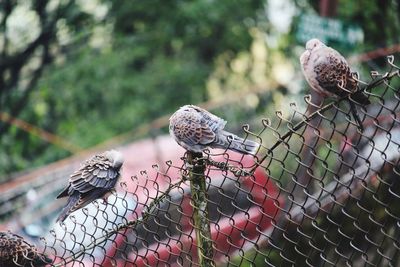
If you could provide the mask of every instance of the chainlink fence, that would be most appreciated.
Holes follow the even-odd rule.
[[[109,197],[107,204],[100,200],[94,202],[91,207],[76,212],[62,224],[56,225],[36,246],[36,253],[52,260],[47,266],[199,266],[199,261],[206,264],[224,266],[400,266],[400,116],[399,67],[394,64],[394,58],[389,56],[386,73],[372,72],[370,82],[359,80],[359,88],[365,91],[372,103],[367,107],[357,106],[364,128],[361,132],[349,111],[348,98],[316,106],[306,96],[307,111],[291,103],[291,113],[289,117],[277,112],[275,118],[262,120],[258,125],[243,127],[245,137],[262,144],[256,157],[218,150],[206,151],[201,158],[192,158],[186,153],[180,162],[167,162],[162,166],[155,165],[152,170],[144,171],[122,183],[119,189]],[[204,176],[206,190],[193,182]],[[201,201],[201,192],[206,199],[206,206]],[[202,221],[193,218],[205,216]]]

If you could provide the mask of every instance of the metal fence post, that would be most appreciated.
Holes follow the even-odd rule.
[[[191,152],[187,151],[187,159],[190,166],[189,172],[191,192],[192,196],[193,216],[194,225],[198,250],[198,258],[200,266],[215,266],[213,259],[213,245],[209,221],[208,204],[208,198],[205,177],[204,173],[206,169],[205,161],[202,158],[202,153]]]

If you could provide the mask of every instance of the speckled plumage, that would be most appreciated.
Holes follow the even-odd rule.
[[[311,88],[325,96],[342,97],[357,90],[357,82],[354,78],[353,73],[344,57],[337,51],[327,46],[317,39],[310,39],[306,45],[306,50],[300,57],[301,66],[305,77]],[[370,103],[367,97],[362,94],[354,94],[352,98],[360,104],[365,105]],[[350,92],[347,92],[339,87],[343,87]]]
[[[324,96],[337,97],[343,97],[357,90],[357,82],[354,78],[354,74],[351,70],[345,58],[337,51],[327,46],[317,39],[310,39],[306,45],[306,49],[300,57],[300,61],[303,73],[307,81],[313,90]],[[361,105],[366,105],[370,104],[369,99],[361,92],[357,92],[351,95],[350,106],[352,114],[361,128],[361,121],[358,117],[355,105],[351,100],[354,101]]]
[[[187,105],[182,107],[171,116],[169,128],[170,134],[176,141],[180,145],[187,150],[195,152],[201,152],[208,147],[215,148],[230,149],[245,154],[255,154],[259,146],[259,144],[250,140],[245,140],[233,134],[223,130],[226,124],[226,121],[199,107],[192,105]]]
[[[16,266],[43,266],[52,261],[44,255],[38,252],[35,246],[30,244],[24,240],[21,236],[14,234],[10,232],[0,232],[0,266],[5,266],[9,267]]]
[[[98,155],[96,155],[85,161],[78,170],[71,175],[69,180],[69,184],[56,198],[69,197],[67,205],[64,208],[56,221],[64,221],[70,213],[82,208],[90,203],[94,200],[103,197],[113,189],[120,176],[120,170],[123,163],[122,154],[114,150],[110,150]]]

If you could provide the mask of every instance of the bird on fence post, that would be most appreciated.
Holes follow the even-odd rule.
[[[259,144],[253,141],[244,139],[224,130],[224,128],[227,122],[213,114],[199,107],[192,105],[185,105],[177,110],[170,118],[169,130],[170,134],[176,141],[180,145],[184,148],[189,151],[198,153],[209,147],[214,148],[229,149],[244,154],[248,154],[255,155],[259,147]]]
[[[207,186],[205,173],[206,167],[202,152],[208,147],[230,149],[246,154],[255,153],[258,147],[255,142],[245,140],[223,130],[226,121],[212,114],[205,110],[193,105],[185,105],[173,114],[170,119],[169,132],[176,142],[188,151],[186,155],[189,172],[190,185],[192,198],[194,230],[195,228],[198,257],[198,262],[200,266],[215,266],[213,259],[213,244],[211,232],[208,205]]]
[[[311,88],[320,94],[325,97],[345,97],[350,95],[348,100],[352,114],[357,123],[360,130],[363,130],[362,122],[358,116],[356,107],[354,103],[355,102],[363,106],[370,104],[369,98],[360,91],[357,91],[357,86],[358,82],[355,78],[355,73],[351,71],[350,67],[344,57],[338,52],[330,47],[327,46],[318,39],[311,39],[306,44],[306,51],[304,51],[300,58],[301,67],[304,75]]]
[[[102,198],[105,200],[114,188],[120,176],[120,170],[124,161],[121,153],[114,150],[110,150],[98,155],[95,155],[83,163],[80,168],[71,175],[69,179],[69,184],[57,197],[57,198],[69,197],[67,204],[63,209],[56,221],[64,221],[70,213],[82,208],[97,199]]]
[[[23,237],[10,232],[0,232],[0,266],[5,266],[9,267],[18,266],[45,266],[51,263],[51,259],[49,259],[45,254],[39,253],[36,247],[32,245],[25,241]]]

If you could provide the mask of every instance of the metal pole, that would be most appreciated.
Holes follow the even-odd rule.
[[[206,166],[205,162],[202,158],[202,153],[191,152],[187,151],[187,159],[190,167],[189,172],[191,191],[192,199],[191,204],[193,208],[193,218],[196,235],[197,248],[199,265],[203,267],[214,266],[213,257],[213,244],[211,236],[208,208],[208,199],[206,187],[205,174]]]

